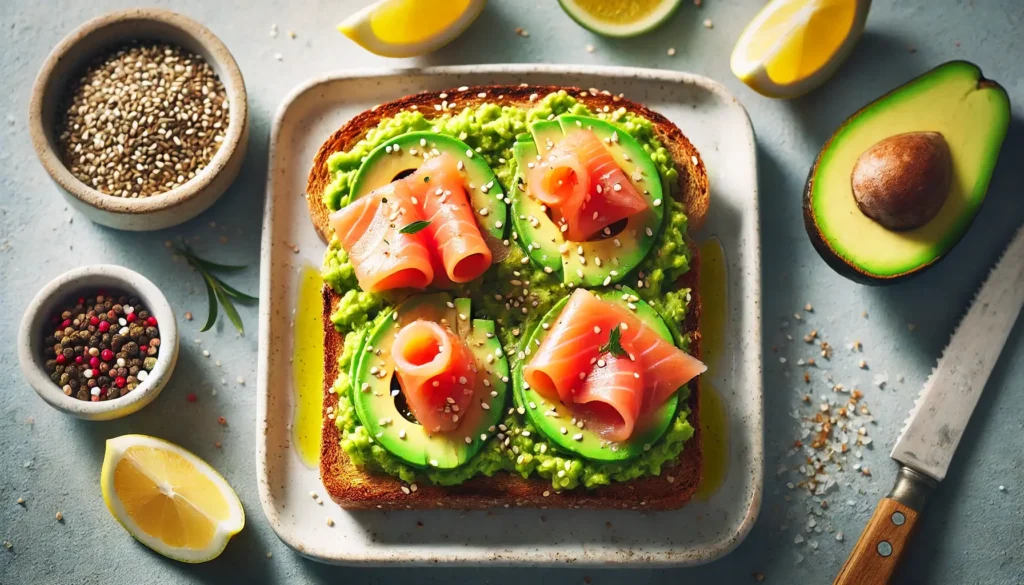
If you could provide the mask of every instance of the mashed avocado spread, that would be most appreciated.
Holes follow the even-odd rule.
[[[499,471],[517,472],[525,478],[535,474],[550,480],[555,490],[598,486],[660,473],[662,465],[675,460],[694,431],[687,419],[689,412],[684,399],[668,430],[651,448],[632,460],[620,462],[595,462],[564,452],[549,444],[517,411],[523,405],[509,404],[504,421],[508,445],[494,438],[464,464],[453,469],[419,469],[406,464],[375,442],[359,422],[351,398],[353,387],[349,372],[355,355],[375,321],[388,317],[381,309],[390,304],[382,295],[360,291],[346,252],[333,239],[325,254],[322,273],[325,282],[342,297],[338,308],[331,318],[336,328],[346,336],[334,390],[339,399],[335,422],[340,430],[342,447],[356,465],[372,467],[411,483],[424,478],[439,485],[456,485],[480,474],[490,476]],[[625,110],[592,111],[562,90],[537,100],[532,108],[500,106],[489,103],[428,119],[421,111],[404,111],[382,122],[349,151],[333,154],[327,162],[332,179],[322,198],[332,212],[349,203],[352,182],[364,158],[382,142],[411,131],[424,130],[459,137],[484,158],[508,192],[517,168],[511,151],[517,135],[527,132],[530,123],[567,113],[604,119],[633,136],[654,161],[668,194],[664,224],[652,251],[622,283],[635,287],[640,297],[651,304],[670,327],[679,347],[687,348],[690,336],[679,328],[687,313],[690,291],[686,289],[672,290],[671,283],[689,269],[690,252],[684,240],[688,222],[681,203],[676,200],[678,175],[670,154],[655,136],[652,122]],[[518,245],[506,238],[508,256],[491,267],[479,280],[455,293],[472,298],[475,313],[498,322],[498,335],[513,370],[519,367],[516,349],[522,337],[557,301],[571,292],[561,281],[532,264]],[[529,288],[529,302],[510,301],[495,291],[511,292],[516,286]]]

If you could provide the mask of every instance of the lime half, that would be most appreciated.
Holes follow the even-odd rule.
[[[559,0],[560,5],[569,16],[584,28],[601,35],[612,37],[630,37],[640,35],[657,27],[667,20],[681,4],[681,0]]]

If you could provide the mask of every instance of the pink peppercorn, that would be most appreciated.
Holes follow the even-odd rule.
[[[64,355],[59,353],[56,357],[56,363],[59,364],[64,364],[66,363],[66,359]]]
[[[128,323],[133,323],[136,321],[137,317],[135,313],[133,312],[134,313],[129,313],[125,318]]]
[[[115,379],[115,384],[116,384],[118,388],[123,388],[125,387],[127,382],[125,377],[121,376],[117,376]]]
[[[157,319],[153,316],[149,316],[146,320],[146,324],[149,326],[154,327],[157,325]]]
[[[99,331],[104,333],[110,330],[110,323],[107,321],[101,321],[98,326]]]
[[[140,353],[144,354],[148,352],[149,346],[147,345],[140,345],[139,348]]]
[[[99,367],[100,363],[100,361],[98,357],[94,356],[90,358],[89,363],[90,367],[94,369]]]
[[[84,362],[84,356],[80,355],[79,355],[75,357],[75,363],[78,364],[83,364]]]
[[[108,349],[104,349],[101,353],[101,359],[108,362],[114,359],[114,354],[112,350]]]
[[[95,316],[94,316],[89,319],[90,325],[95,326],[99,324],[99,318]]]
[[[62,322],[61,326],[62,328],[66,328],[71,326],[72,321],[70,319],[66,319]]]

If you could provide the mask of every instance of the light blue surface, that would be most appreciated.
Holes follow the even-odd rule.
[[[963,2],[928,0],[875,3],[864,38],[838,76],[812,95],[790,102],[772,101],[754,94],[729,74],[728,59],[734,40],[763,2],[706,0],[703,8],[686,5],[666,26],[642,38],[618,41],[597,38],[568,20],[554,2],[494,1],[464,37],[419,64],[534,62],[634,65],[692,71],[723,81],[748,108],[758,139],[763,240],[766,440],[765,496],[760,518],[749,538],[729,557],[698,569],[648,571],[435,569],[350,569],[322,566],[298,557],[278,541],[265,520],[257,498],[254,457],[256,308],[239,309],[249,330],[241,338],[220,323],[214,332],[198,333],[207,303],[197,276],[170,256],[164,241],[199,237],[193,247],[210,258],[253,266],[231,282],[255,292],[269,128],[278,103],[292,87],[311,76],[343,68],[413,64],[373,57],[333,31],[332,24],[365,2],[235,0],[162,2],[207,24],[231,48],[246,78],[253,121],[250,149],[242,177],[212,210],[179,228],[153,234],[123,233],[96,226],[66,207],[35,158],[25,125],[31,83],[48,50],[83,20],[131,3],[111,0],[49,2],[4,0],[0,9],[0,169],[0,358],[7,371],[0,383],[0,539],[14,543],[11,551],[0,549],[0,584],[101,583],[439,582],[748,583],[761,571],[769,584],[831,583],[878,499],[889,489],[896,469],[886,457],[908,408],[985,270],[1024,216],[1024,59],[1024,4],[1017,0]],[[801,188],[812,159],[833,128],[858,107],[930,67],[951,59],[970,59],[1006,88],[1014,105],[1014,119],[981,214],[961,244],[933,270],[918,279],[888,288],[866,288],[837,276],[815,255],[802,228]],[[183,354],[172,382],[154,404],[127,419],[103,424],[72,420],[42,403],[18,374],[13,339],[22,310],[39,287],[65,269],[93,262],[116,262],[141,271],[163,288],[178,313],[195,312],[196,321],[180,321]],[[930,506],[899,583],[1019,585],[1024,580],[1024,326],[1018,323],[981,401],[947,478]],[[133,541],[109,516],[100,497],[98,481],[104,439],[130,432],[151,434],[177,442],[212,462],[238,491],[247,512],[247,527],[215,562],[193,567],[164,559]],[[876,442],[863,456],[872,478],[845,473],[818,523],[834,532],[807,533],[804,496],[786,487],[800,461],[785,456],[800,430],[791,415],[806,388],[796,361],[814,354],[800,339],[812,326],[837,349],[827,368],[844,386],[859,384],[878,422],[868,430]],[[813,371],[812,396],[830,393],[819,371]],[[882,391],[870,382],[879,373],[887,373],[891,384]],[[816,550],[793,541],[798,533],[819,543]],[[859,338],[865,353],[853,355],[845,346]],[[807,302],[815,311],[794,320]],[[185,394],[196,391],[200,402],[186,403]],[[268,35],[273,22],[281,29],[277,39]],[[515,35],[516,26],[530,31],[528,39]],[[866,359],[869,371],[858,370],[857,360]]]

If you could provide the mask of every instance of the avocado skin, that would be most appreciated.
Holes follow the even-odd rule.
[[[857,265],[847,261],[832,250],[825,235],[820,230],[815,219],[812,203],[813,184],[821,157],[831,146],[834,137],[848,125],[856,120],[864,110],[877,102],[885,100],[892,94],[924,77],[937,68],[957,64],[965,65],[978,69],[980,75],[980,67],[966,60],[954,60],[940,65],[874,99],[851,115],[837,128],[821,148],[810,169],[804,187],[802,204],[805,228],[812,245],[821,258],[835,271],[845,277],[858,283],[875,286],[889,285],[905,281],[914,276],[922,273],[946,256],[969,230],[980,211],[981,207],[973,214],[959,238],[933,259],[901,274],[886,276],[869,274]],[[1008,95],[1005,89],[996,81],[979,76],[978,87],[996,89]]]

